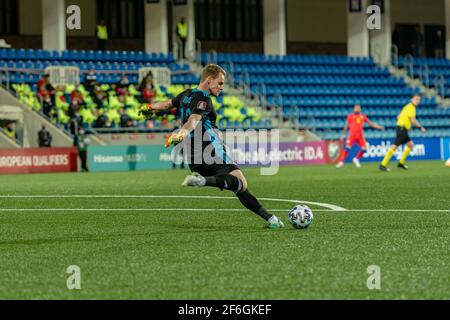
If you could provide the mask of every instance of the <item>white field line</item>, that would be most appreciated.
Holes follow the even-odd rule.
[[[220,199],[235,200],[237,197],[205,196],[186,196],[164,195],[0,195],[0,199],[20,199],[29,200],[41,198],[113,198],[157,198],[176,199],[180,198],[187,199]],[[0,208],[0,212],[17,211],[219,211],[224,212],[228,211],[233,212],[246,211],[246,209],[221,209],[215,208],[211,209],[207,208],[46,208],[48,209],[42,208]],[[450,209],[435,210],[425,209],[345,209],[335,205],[322,203],[299,200],[268,198],[259,198],[263,201],[285,202],[298,204],[301,203],[315,205],[324,207],[329,209],[313,209],[317,212],[340,211],[363,212],[450,212]],[[281,212],[285,212],[289,210],[285,209],[272,209],[268,211]]]
[[[8,196],[3,194],[0,198],[7,199],[15,199],[13,198],[22,199],[51,198],[157,198],[180,199],[229,199],[236,200],[236,197],[205,196],[171,196],[165,195],[14,195]],[[306,201],[302,200],[280,199],[272,198],[259,198],[259,200],[264,201],[285,202],[298,204],[302,204],[315,205],[321,207],[327,208],[333,211],[346,211],[347,209],[331,204],[315,202]]]
[[[59,212],[73,211],[82,212],[127,212],[131,211],[138,212],[149,212],[156,211],[154,212],[167,211],[176,211],[221,212],[242,212],[248,210],[244,208],[240,209],[229,209],[207,208],[0,208],[0,212],[44,212],[48,211]],[[347,209],[348,212],[445,212],[450,213],[450,210],[431,210],[425,209],[421,210],[413,209],[415,210],[403,209]],[[325,209],[314,209],[313,212],[335,212],[335,210]],[[268,209],[269,212],[288,212],[288,209]]]

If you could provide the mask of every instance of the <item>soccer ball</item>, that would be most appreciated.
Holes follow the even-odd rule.
[[[329,158],[333,161],[337,160],[340,154],[340,148],[339,144],[334,142],[330,142],[328,146],[328,154]]]
[[[293,226],[297,229],[304,229],[308,228],[311,224],[313,220],[313,213],[311,209],[307,206],[305,205],[297,205],[290,210],[288,214],[288,219]]]
[[[446,162],[446,166],[449,167],[450,167],[450,157]]]

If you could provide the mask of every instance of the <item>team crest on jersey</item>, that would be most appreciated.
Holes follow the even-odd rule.
[[[198,109],[202,110],[206,110],[207,106],[207,102],[205,101],[200,101],[197,106]]]

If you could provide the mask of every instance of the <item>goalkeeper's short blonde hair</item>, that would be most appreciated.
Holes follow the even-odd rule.
[[[205,81],[207,77],[208,78],[210,76],[214,79],[215,79],[221,74],[223,74],[225,78],[227,75],[226,71],[221,67],[219,65],[213,64],[209,64],[203,69],[202,73],[201,82]]]

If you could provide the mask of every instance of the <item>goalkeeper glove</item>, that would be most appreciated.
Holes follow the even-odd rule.
[[[172,145],[176,145],[182,142],[186,137],[188,133],[186,130],[180,130],[180,131],[172,133],[167,139],[165,145],[166,148],[168,148]]]
[[[139,108],[138,115],[143,117],[147,119],[148,119],[154,116],[157,111],[158,110],[153,109],[153,108],[152,104],[146,104],[144,105],[143,105]]]

